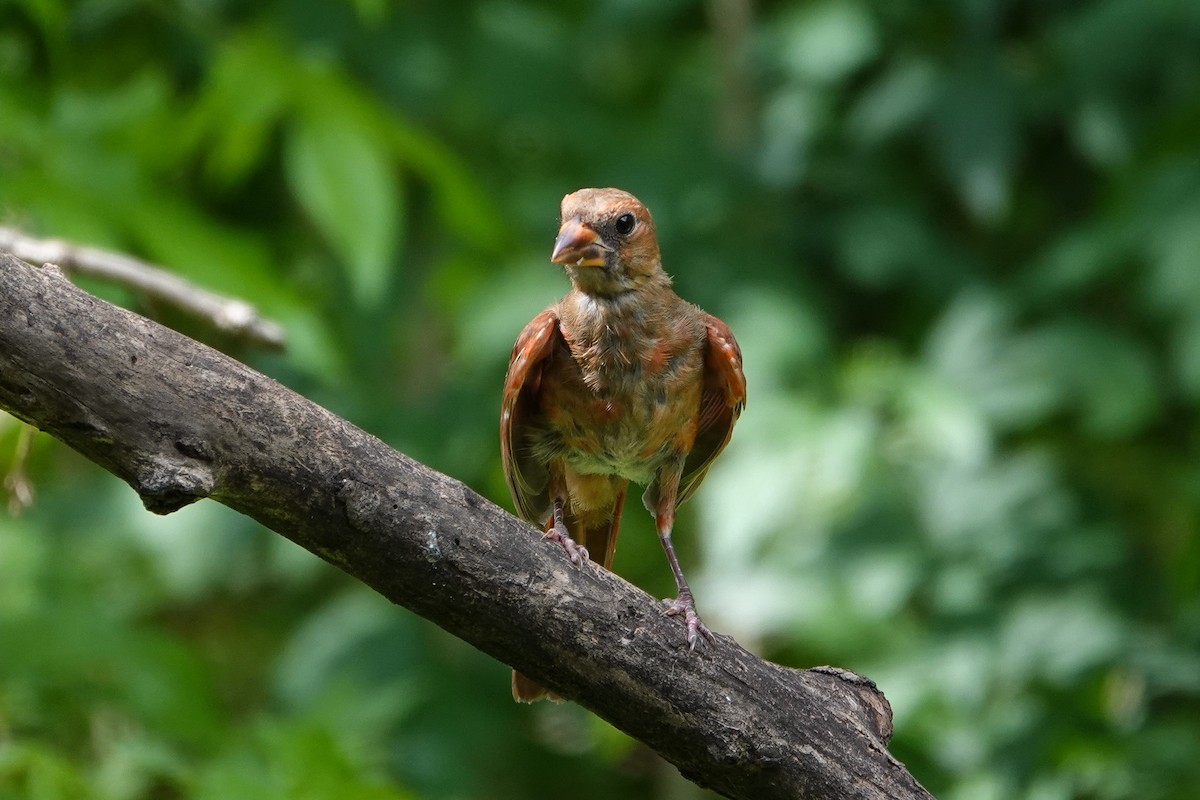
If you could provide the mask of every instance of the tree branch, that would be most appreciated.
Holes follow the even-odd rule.
[[[172,273],[124,254],[75,244],[59,239],[38,239],[13,228],[0,226],[0,251],[6,251],[30,264],[53,263],[67,271],[124,285],[206,321],[218,330],[241,337],[256,345],[278,350],[283,348],[285,339],[282,327],[274,321],[263,318],[253,306],[241,299],[226,297],[195,285]]]
[[[872,683],[844,670],[790,670],[757,658],[723,635],[701,652],[688,653],[679,621],[664,616],[656,599],[594,564],[576,569],[535,530],[461,484],[402,455],[356,427],[230,358],[146,319],[95,298],[74,286],[53,266],[36,269],[0,253],[0,407],[50,433],[132,485],[152,512],[167,513],[206,496],[247,514],[454,634],[589,709],[655,749],[692,780],[734,798],[930,798],[885,746],[891,731],[890,707]]]

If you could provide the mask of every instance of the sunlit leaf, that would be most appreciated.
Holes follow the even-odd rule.
[[[798,76],[821,83],[839,80],[872,57],[878,44],[873,19],[862,5],[852,0],[826,0],[818,4],[805,6],[788,17],[782,26],[782,62]]]
[[[863,94],[848,118],[850,133],[864,141],[873,144],[911,127],[926,114],[935,95],[935,84],[939,77],[934,67],[926,61],[906,60],[896,64]]]
[[[393,163],[381,141],[370,132],[337,115],[337,108],[299,117],[289,129],[285,149],[287,176],[296,197],[338,258],[346,265],[348,278],[359,303],[370,307],[379,303],[388,284],[397,248],[402,217],[400,188]]]
[[[1079,590],[1071,592],[1044,596],[1033,595],[1023,598],[1015,605],[1002,633],[998,667],[1014,678],[1032,674],[1062,686],[1080,679],[1085,672],[1108,662],[1125,644],[1123,628],[1098,600]]]
[[[1078,112],[1074,126],[1074,133],[1078,140],[1081,151],[1098,163],[1107,166],[1117,166],[1129,158],[1131,145],[1128,124],[1121,116],[1120,109],[1112,102],[1097,98],[1093,98],[1082,105]]]
[[[1136,432],[1151,418],[1158,407],[1159,400],[1154,366],[1148,353],[1135,342],[1113,334],[1099,325],[1071,322],[1064,322],[1032,333],[1021,345],[1030,352],[1044,354],[1046,368],[1052,370],[1066,395],[1062,400],[1080,411],[1082,424],[1098,437],[1129,435]]]
[[[1055,408],[1064,390],[1045,367],[1045,355],[1037,350],[1016,345],[1012,328],[1011,311],[996,298],[973,293],[964,293],[944,309],[942,317],[930,331],[926,347],[926,357],[933,369],[953,386],[968,393],[981,410],[1002,425],[1030,424]]]
[[[263,167],[274,132],[289,101],[295,96],[296,65],[282,46],[266,35],[251,33],[236,37],[225,43],[214,60],[199,97],[184,122],[185,137],[180,145],[187,149],[198,149],[211,141],[204,158],[208,173],[219,185],[226,187],[245,178],[252,170]]]
[[[826,108],[819,93],[805,87],[793,86],[780,91],[768,99],[763,117],[763,141],[758,158],[761,177],[770,186],[786,186],[802,178],[808,166],[808,150],[826,117]]]

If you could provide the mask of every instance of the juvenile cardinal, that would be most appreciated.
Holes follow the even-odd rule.
[[[702,636],[712,642],[713,636],[697,615],[694,601],[670,540],[677,506],[696,490],[713,460],[726,445],[747,397],[740,350],[727,325],[676,295],[661,264],[654,224],[648,209],[631,194],[615,188],[587,188],[565,196],[561,205],[560,227],[550,260],[564,266],[573,286],[566,296],[534,318],[520,334],[511,355],[502,398],[501,439],[504,474],[521,517],[545,525],[546,536],[558,542],[576,566],[593,557],[610,568],[628,481],[647,486],[642,503],[655,518],[658,534],[678,587],[678,597],[663,601],[668,615],[683,617],[692,650]],[[545,688],[514,670],[512,684],[513,699],[530,703],[548,694]]]

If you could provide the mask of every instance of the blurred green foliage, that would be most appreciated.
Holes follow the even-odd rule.
[[[29,231],[127,251],[255,304],[288,327],[286,355],[256,353],[115,286],[88,287],[232,352],[409,453],[506,503],[494,427],[508,348],[523,324],[565,289],[547,257],[560,196],[585,184],[631,189],[652,207],[679,292],[730,321],[744,349],[751,399],[732,444],[684,515],[679,534],[706,620],[769,657],[798,667],[831,662],[874,677],[896,709],[895,753],[943,800],[1190,800],[1200,794],[1200,430],[1200,4],[1186,0],[687,2],[492,0],[476,3],[286,0],[271,3],[9,0],[0,5],[0,221]],[[520,708],[509,701],[506,669],[235,514],[205,502],[163,520],[143,512],[129,489],[42,435],[29,463],[37,504],[0,522],[0,798],[684,798],[704,795],[634,743],[573,705]],[[645,516],[630,508],[615,569],[654,593],[668,594],[671,581]],[[0,417],[0,469],[9,469],[20,426]]]

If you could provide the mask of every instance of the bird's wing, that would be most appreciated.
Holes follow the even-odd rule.
[[[711,463],[724,448],[730,439],[733,427],[746,403],[746,380],[743,372],[741,351],[730,329],[720,319],[708,314],[703,314],[706,330],[706,342],[704,356],[704,379],[696,437],[692,448],[684,463],[677,502],[681,503],[692,494],[704,478]]]
[[[536,316],[519,335],[511,355],[503,393],[500,428],[502,461],[506,480],[519,514],[527,520],[540,523],[549,506],[547,493],[548,473],[546,465],[538,463],[530,449],[529,437],[531,420],[539,413],[538,398],[545,361],[562,340],[557,312],[551,307]]]

